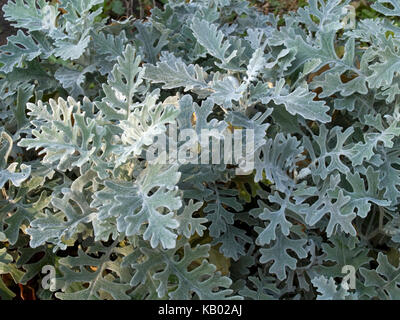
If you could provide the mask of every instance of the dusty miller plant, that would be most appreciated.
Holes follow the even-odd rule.
[[[24,284],[35,278],[41,299],[400,299],[399,247],[400,243],[400,112],[399,108],[400,28],[392,21],[400,15],[398,0],[379,0],[372,6],[383,18],[358,21],[351,27],[346,25],[349,1],[333,0],[310,0],[307,6],[280,19],[272,15],[265,15],[245,1],[219,0],[170,1],[163,9],[154,8],[148,20],[107,21],[100,18],[102,0],[64,0],[51,4],[43,0],[10,0],[3,8],[5,18],[18,30],[0,50],[0,274],[0,295],[2,299],[13,299],[12,282]],[[233,164],[165,164],[147,161],[143,155],[152,145],[155,133],[170,136],[169,125],[178,122],[178,128],[213,129],[220,133],[235,128],[255,130],[255,169],[249,175],[237,175]],[[40,285],[42,267],[49,265],[56,269],[55,287],[44,289]],[[355,269],[355,287],[341,284],[345,265]]]

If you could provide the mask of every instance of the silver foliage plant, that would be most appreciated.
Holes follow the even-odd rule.
[[[272,15],[265,15],[243,0],[171,0],[161,9],[155,7],[147,21],[130,19],[108,22],[100,17],[103,0],[64,0],[51,4],[43,0],[10,0],[3,8],[5,16],[18,30],[0,50],[0,274],[11,274],[13,282],[25,284],[32,279],[40,279],[42,268],[49,265],[56,269],[55,287],[38,289],[39,298],[85,299],[400,299],[399,247],[400,243],[400,109],[400,29],[391,18],[400,16],[398,0],[379,0],[372,6],[382,18],[360,20],[350,29],[347,24],[349,0],[310,0],[307,6],[283,17],[283,21]],[[234,128],[255,129],[255,169],[249,175],[237,175],[232,164],[165,164],[147,161],[142,155],[153,146],[155,134],[170,135],[169,126],[178,122],[178,129],[215,129],[219,133]],[[345,266],[354,268],[355,286],[343,285]],[[14,294],[0,278],[0,295],[2,299],[12,298]]]

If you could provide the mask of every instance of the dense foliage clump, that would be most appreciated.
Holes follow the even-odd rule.
[[[30,285],[40,299],[400,299],[399,247],[400,243],[400,103],[400,29],[396,24],[400,11],[398,0],[377,0],[371,7],[378,17],[356,21],[349,0],[309,0],[307,5],[282,17],[265,14],[242,0],[211,0],[169,1],[162,10],[154,7],[148,20],[109,21],[102,16],[103,0],[65,0],[50,3],[43,0],[11,0],[3,7],[4,15],[18,30],[0,50],[0,299],[14,298],[16,284]],[[235,129],[254,129],[254,170],[240,175],[235,164],[208,164],[150,161],[144,156],[162,136],[167,142],[184,129],[214,130],[216,140]],[[47,287],[41,284],[43,266],[55,269],[55,280]],[[205,146],[195,145],[195,158]],[[176,133],[169,129],[177,123]],[[349,282],[341,281],[349,273]]]

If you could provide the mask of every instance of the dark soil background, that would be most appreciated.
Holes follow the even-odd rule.
[[[7,37],[15,33],[15,29],[11,27],[9,23],[3,18],[3,13],[2,8],[5,3],[7,3],[7,0],[0,0],[0,45],[2,45],[6,44],[7,40],[6,42]]]

